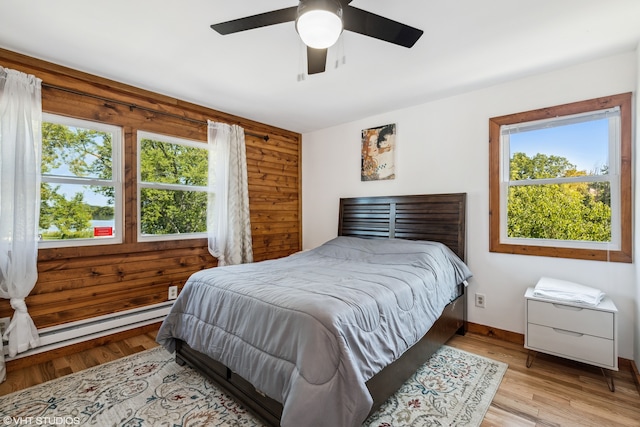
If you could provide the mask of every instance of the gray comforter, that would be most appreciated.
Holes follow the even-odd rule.
[[[365,382],[418,341],[428,330],[456,294],[455,286],[471,276],[467,266],[444,245],[438,243],[389,239],[372,240],[347,237],[338,237],[316,248],[276,260],[203,270],[191,276],[160,329],[157,340],[172,352],[175,348],[175,338],[181,339],[194,349],[219,361],[252,383],[256,388],[283,404],[282,427],[315,426],[360,426],[373,404]]]

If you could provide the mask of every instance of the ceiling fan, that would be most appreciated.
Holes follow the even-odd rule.
[[[424,32],[415,28],[349,5],[353,0],[300,0],[298,6],[281,9],[211,25],[212,29],[223,35],[229,34],[282,23],[295,21],[296,29],[307,48],[307,62],[308,74],[314,74],[324,72],[326,67],[327,49],[337,41],[343,30],[351,31],[391,43],[409,48],[413,46]]]

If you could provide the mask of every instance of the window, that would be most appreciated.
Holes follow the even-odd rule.
[[[41,203],[39,231],[40,237],[40,247],[58,247],[122,243],[122,175],[121,171],[122,131],[119,127],[44,113],[42,128]]]
[[[208,165],[208,149],[206,143],[138,131],[138,237],[139,241],[196,238],[206,237]]]
[[[627,262],[631,262],[631,94],[623,94],[490,119],[490,251],[497,252]]]

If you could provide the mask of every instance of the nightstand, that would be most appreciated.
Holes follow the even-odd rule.
[[[614,391],[613,377],[607,376],[604,369],[618,371],[617,332],[617,309],[611,299],[606,297],[596,306],[591,306],[537,297],[533,295],[534,288],[528,288],[525,294],[525,348],[529,349],[529,354],[527,360],[527,368],[532,365],[536,352],[541,352],[573,360],[600,367],[611,391]]]

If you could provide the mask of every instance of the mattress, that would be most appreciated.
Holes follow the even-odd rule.
[[[457,287],[471,276],[469,269],[450,249],[441,243],[395,239],[362,239],[351,237],[337,237],[314,249],[275,260],[203,270],[190,277],[160,329],[156,340],[170,351],[175,351],[175,339],[183,340],[192,348],[224,364],[254,385],[258,390],[283,404],[281,426],[360,426],[373,404],[365,382],[401,355],[426,333],[449,302],[457,296]]]

